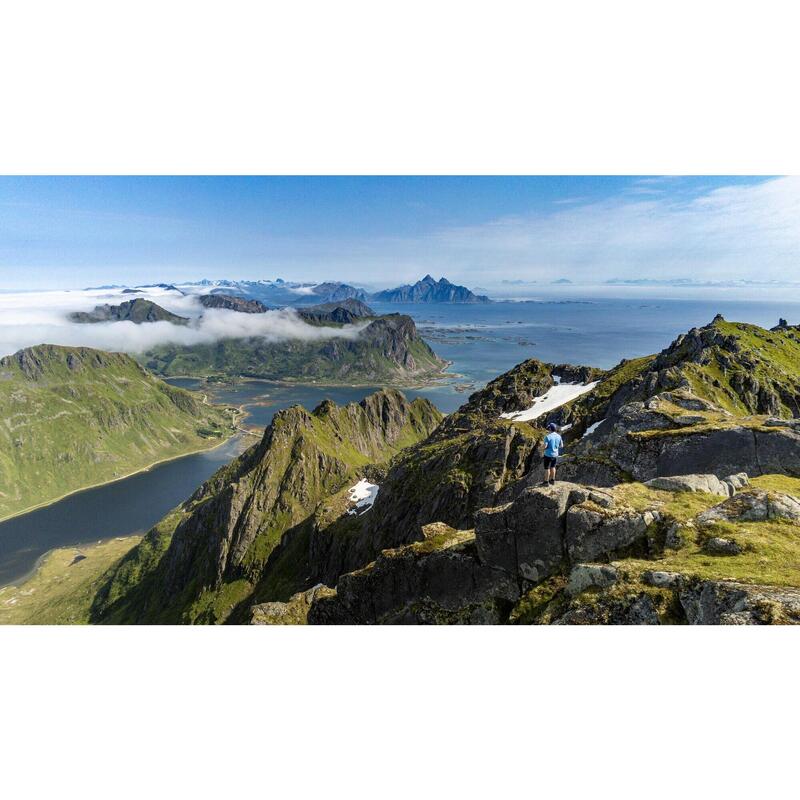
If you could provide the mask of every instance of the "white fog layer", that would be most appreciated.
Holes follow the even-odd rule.
[[[195,296],[185,296],[178,291],[158,288],[147,288],[140,294],[123,293],[123,289],[5,293],[0,293],[0,356],[11,354],[25,347],[43,344],[90,347],[110,351],[139,353],[161,344],[193,345],[213,342],[227,338],[261,337],[271,342],[294,340],[321,340],[333,338],[354,338],[368,323],[335,328],[310,325],[304,322],[293,309],[282,309],[259,314],[249,314],[223,309],[204,309]],[[102,304],[116,305],[138,298],[151,300],[170,312],[191,319],[188,325],[177,325],[164,321],[136,324],[129,321],[115,321],[92,323],[76,323],[69,319],[70,312],[91,310]]]

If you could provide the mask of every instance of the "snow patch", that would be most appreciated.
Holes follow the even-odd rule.
[[[588,427],[581,438],[583,439],[593,434],[596,429],[605,421],[605,419],[601,419]]]
[[[362,478],[359,482],[349,489],[348,499],[355,504],[355,508],[349,509],[348,514],[352,515],[364,513],[371,508],[375,501],[379,490],[379,486],[371,483]]]
[[[595,381],[587,384],[575,383],[559,383],[549,389],[544,395],[537,397],[528,409],[517,412],[509,412],[501,414],[501,418],[509,419],[513,421],[530,421],[558,408],[565,404],[590,391],[598,385],[599,381]]]
[[[560,384],[562,379],[560,375],[558,375],[552,374],[551,376],[553,380],[556,385]]]

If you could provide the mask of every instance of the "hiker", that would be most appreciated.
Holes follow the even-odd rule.
[[[563,451],[564,446],[562,438],[558,432],[558,426],[552,422],[547,425],[548,433],[544,440],[545,449],[543,458],[544,470],[544,480],[542,485],[554,485],[555,481],[558,458]]]

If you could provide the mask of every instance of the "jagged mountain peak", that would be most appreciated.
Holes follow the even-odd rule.
[[[425,438],[440,423],[441,415],[428,401],[408,401],[399,391],[383,389],[359,402],[340,407],[326,400],[311,412],[298,405],[278,412],[259,443],[217,473],[197,491],[177,513],[155,529],[126,558],[97,597],[94,613],[97,621],[219,621],[228,617],[236,604],[251,594],[260,581],[270,578],[273,552],[292,531],[313,513],[319,501],[349,487],[370,464],[384,462],[404,447]],[[290,579],[301,584],[307,574],[302,566]],[[152,552],[160,547],[158,563],[152,563]]]

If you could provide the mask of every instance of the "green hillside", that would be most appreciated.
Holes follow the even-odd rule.
[[[371,385],[385,383],[400,385],[417,382],[438,376],[446,365],[419,335],[412,319],[402,315],[389,315],[372,320],[355,338],[333,338],[316,341],[295,340],[272,342],[260,337],[244,339],[226,339],[215,343],[189,346],[164,345],[154,348],[142,357],[143,363],[154,373],[165,376],[209,376],[244,377],[301,382],[314,381]],[[318,325],[340,328],[339,324],[318,322]]]
[[[7,517],[85,487],[121,477],[158,461],[210,447],[232,434],[232,411],[204,403],[203,396],[172,387],[151,375],[129,356],[90,349],[40,345],[0,359],[0,518]]]

